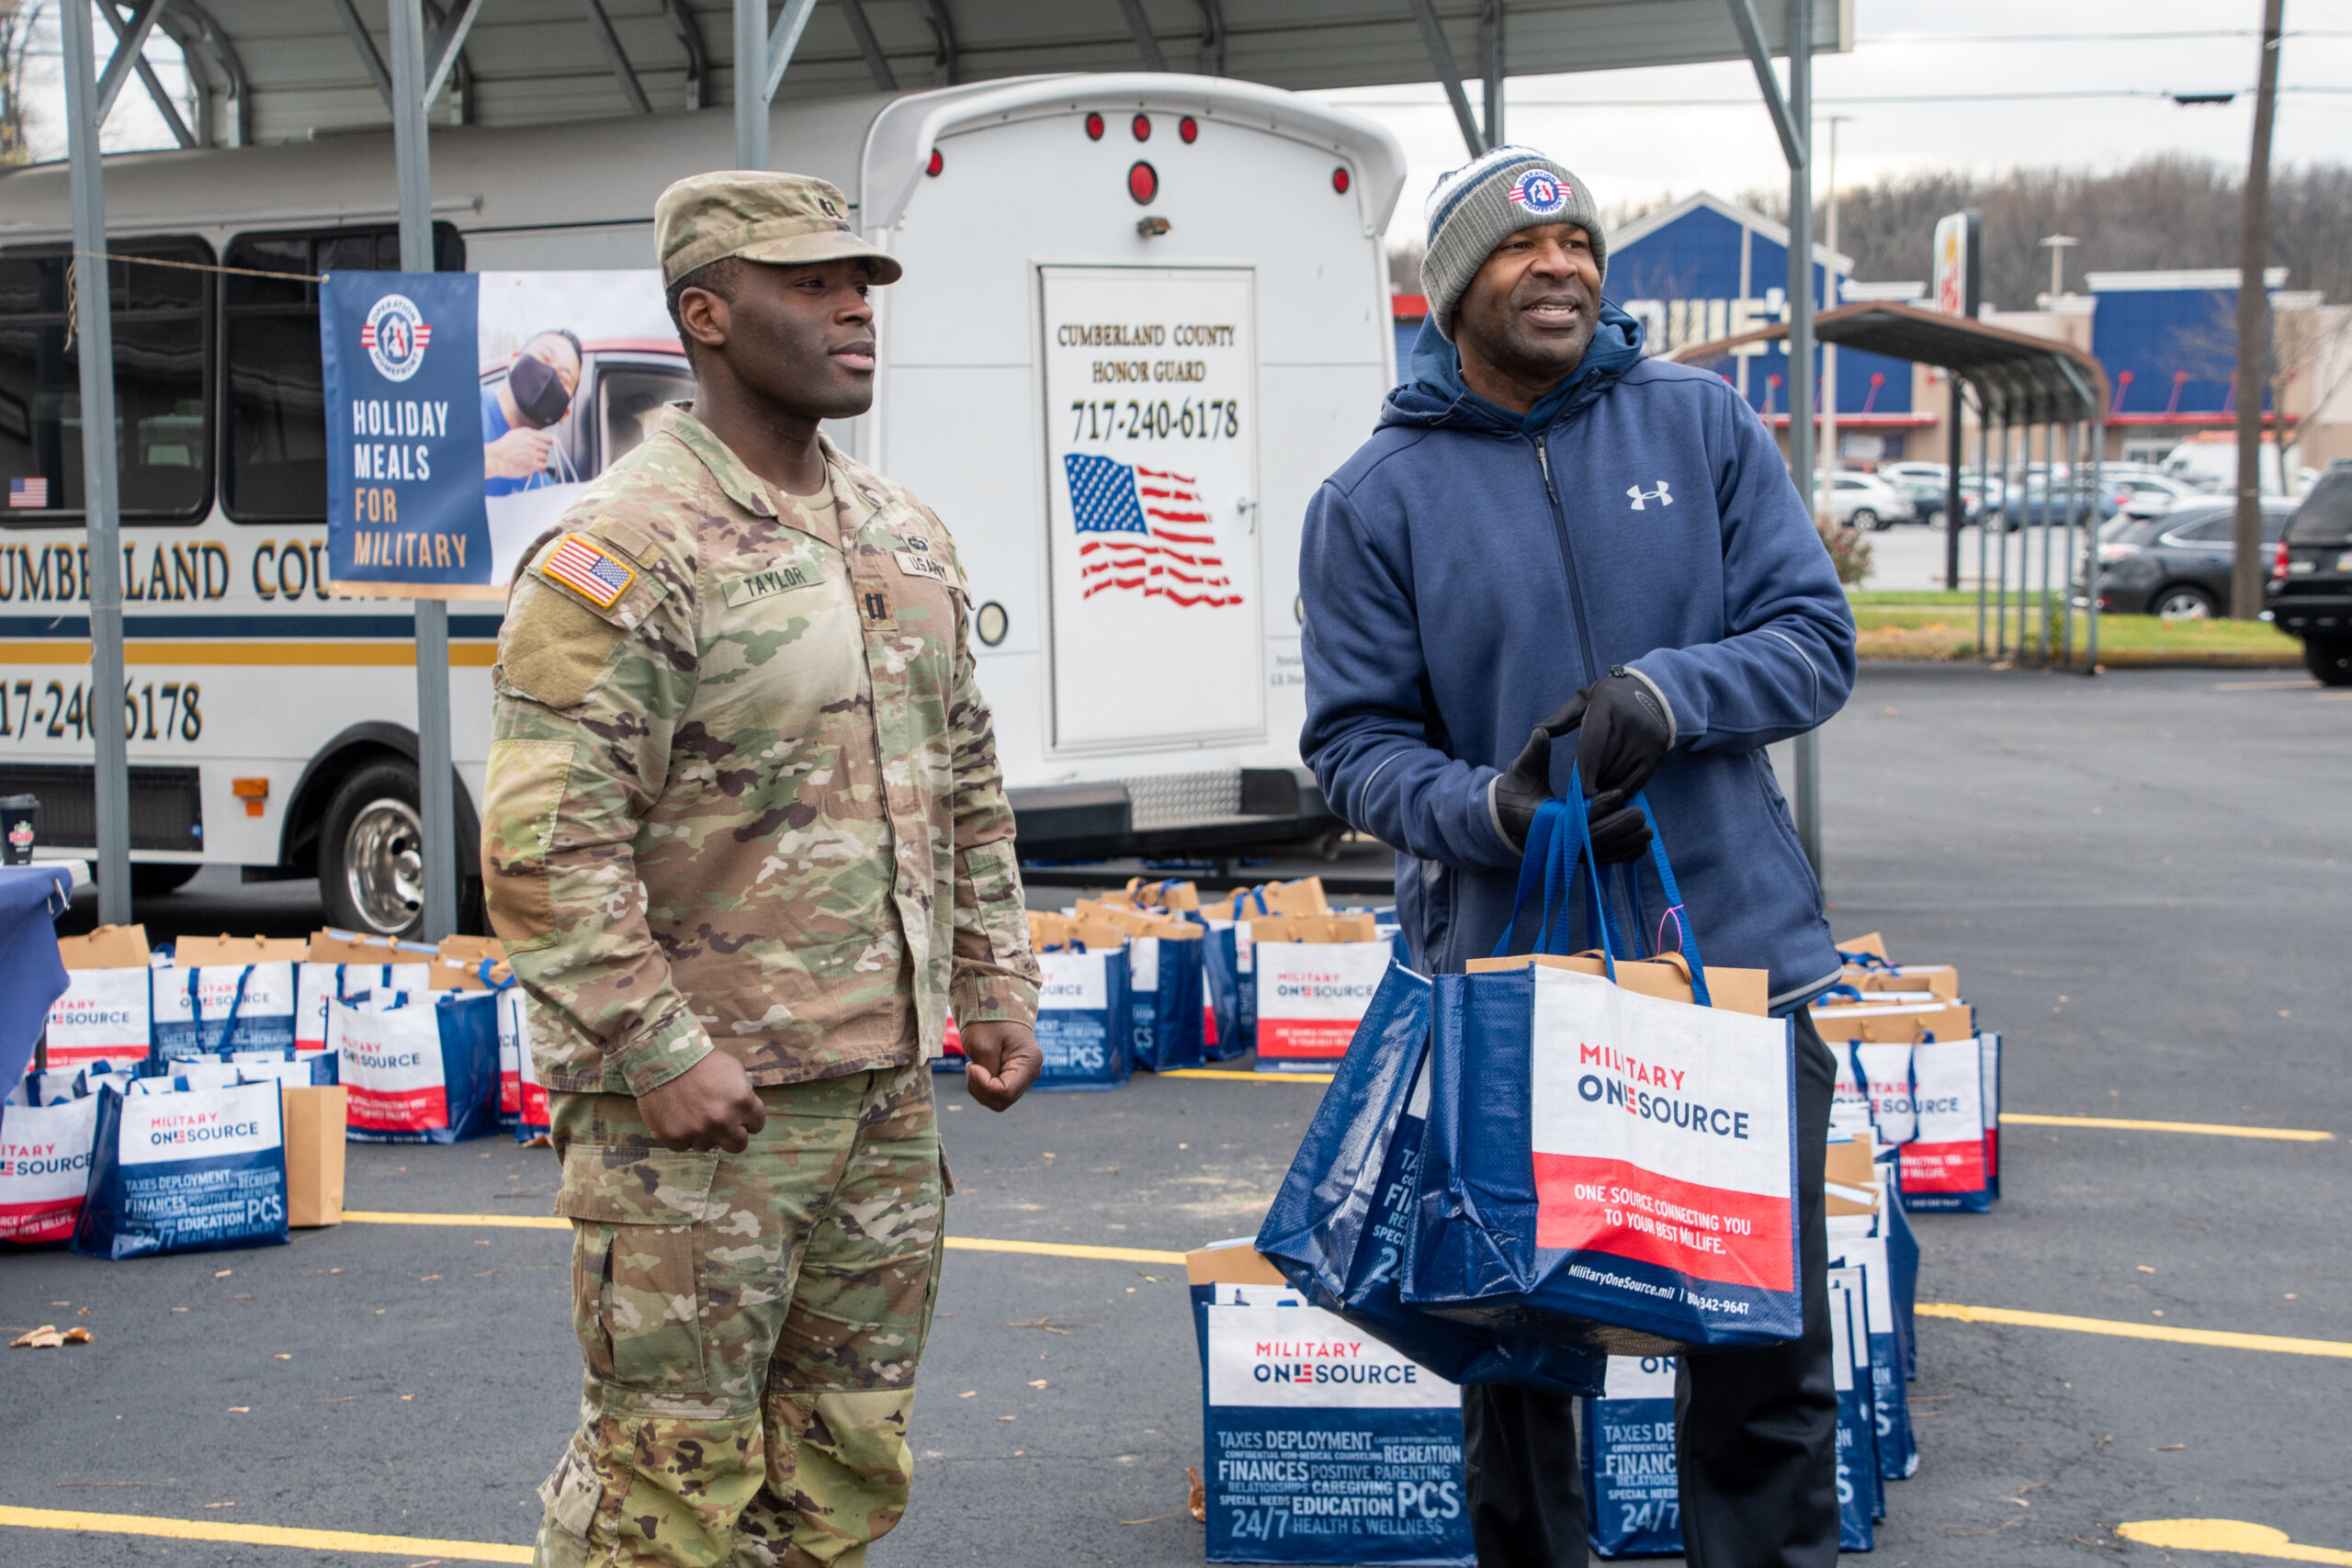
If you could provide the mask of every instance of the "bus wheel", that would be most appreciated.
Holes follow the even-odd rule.
[[[337,791],[326,813],[321,842],[320,885],[330,924],[362,932],[384,936],[413,936],[422,924],[423,832],[415,770],[407,761],[386,759],[364,764]]]
[[[183,863],[135,863],[131,867],[131,882],[134,897],[146,897],[171,894],[192,879],[202,868],[201,864]]]

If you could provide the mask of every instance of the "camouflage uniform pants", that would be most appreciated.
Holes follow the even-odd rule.
[[[631,1096],[554,1095],[550,1116],[563,1167],[559,1211],[574,1220],[574,1320],[587,1366],[581,1427],[540,1495],[547,1507],[533,1562],[546,1568],[655,1564],[679,1568],[855,1568],[904,1512],[912,1473],[906,1437],[917,1364],[935,1301],[944,1184],[929,1072],[922,1064],[760,1089],[769,1121],[743,1155],[653,1149]]]

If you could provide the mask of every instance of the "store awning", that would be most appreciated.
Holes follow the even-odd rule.
[[[2102,369],[2091,354],[2062,342],[2030,335],[1900,302],[1860,302],[1825,311],[1813,318],[1815,335],[1822,342],[1939,367],[1966,380],[1974,389],[1987,422],[2029,424],[2100,422],[2108,406],[2109,384]],[[1687,347],[1670,355],[1676,362],[1719,368],[1745,345],[1780,341],[1788,332],[1785,323]]]

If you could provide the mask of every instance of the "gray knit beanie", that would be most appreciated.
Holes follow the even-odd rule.
[[[1452,342],[1453,317],[1459,300],[1486,260],[1508,235],[1526,228],[1562,222],[1581,226],[1589,236],[1594,259],[1605,280],[1608,246],[1597,206],[1586,187],[1561,164],[1530,148],[1506,144],[1441,177],[1426,205],[1427,243],[1421,275],[1431,319],[1440,333]]]

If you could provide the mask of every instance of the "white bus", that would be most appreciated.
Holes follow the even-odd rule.
[[[835,438],[931,502],[956,533],[972,580],[974,635],[1027,853],[1059,857],[1209,848],[1336,829],[1301,768],[1297,525],[1311,491],[1368,433],[1395,367],[1381,238],[1404,173],[1396,141],[1365,120],[1282,91],[1217,77],[1052,76],[776,108],[774,166],[824,175],[852,197],[856,227],[905,260],[907,281],[878,291],[878,401]],[[390,139],[379,133],[248,148],[120,154],[106,164],[110,253],[110,262],[120,440],[132,857],[141,891],[169,890],[207,863],[239,865],[252,880],[317,875],[335,923],[385,933],[413,929],[421,909],[411,607],[328,594],[316,274],[398,266]],[[9,479],[0,572],[0,794],[37,794],[45,852],[93,849],[89,728],[111,705],[90,692],[76,360],[68,335],[69,195],[62,164],[0,177],[0,463]],[[729,112],[434,133],[435,260],[442,269],[652,268],[651,203],[673,178],[732,163]],[[674,338],[584,343],[585,374],[549,461],[560,479],[592,475],[635,439],[651,405],[691,390]],[[460,860],[469,911],[498,614],[460,601],[450,616]]]

